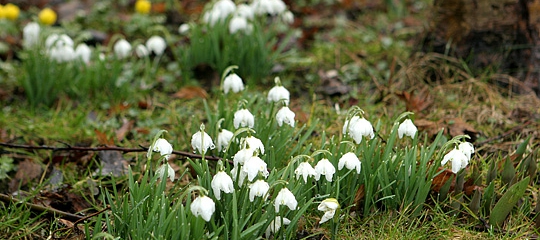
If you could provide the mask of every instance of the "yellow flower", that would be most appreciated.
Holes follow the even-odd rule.
[[[1,19],[5,18],[5,14],[4,11],[5,13],[4,6],[0,4],[0,19]]]
[[[53,10],[49,8],[44,8],[46,9],[41,10],[38,16],[39,20],[42,24],[49,25],[51,25],[55,23],[57,19],[57,15]]]
[[[16,20],[18,18],[20,11],[19,7],[13,4],[9,3],[3,7],[3,16],[8,19],[12,20]]]
[[[140,13],[141,14],[145,14],[149,13],[151,9],[151,5],[150,1],[146,0],[137,0],[137,2],[135,4],[135,8],[136,12]]]

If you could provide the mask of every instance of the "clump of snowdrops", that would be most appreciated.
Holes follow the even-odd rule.
[[[340,215],[347,214],[353,210],[367,213],[381,209],[393,209],[418,214],[428,196],[433,178],[450,162],[454,173],[463,171],[474,152],[474,148],[460,137],[444,142],[441,132],[430,144],[427,140],[421,141],[409,111],[396,118],[388,133],[381,132],[381,121],[374,127],[363,110],[356,106],[352,107],[344,118],[341,135],[328,137],[320,128],[320,145],[316,146],[310,137],[317,126],[317,121],[313,120],[310,126],[299,124],[290,108],[290,94],[277,77],[274,86],[262,100],[260,95],[247,93],[242,79],[235,71],[235,66],[226,69],[222,76],[221,95],[215,104],[205,103],[207,112],[206,123],[200,125],[191,137],[191,149],[201,157],[187,160],[195,173],[191,176],[194,181],[187,185],[180,185],[177,180],[185,177],[188,171],[177,173],[169,164],[173,147],[162,130],[157,134],[148,149],[146,169],[136,180],[130,170],[127,192],[122,197],[118,191],[108,197],[113,212],[107,219],[110,234],[124,238],[149,238],[182,239],[205,238],[252,239],[260,237],[289,239],[294,238],[301,220],[305,227],[316,227],[320,225],[329,229],[328,234],[335,237],[340,221]],[[158,160],[152,158],[152,151],[161,153]],[[166,188],[166,181],[175,183],[171,190]],[[207,156],[220,157],[219,161],[209,161]]]
[[[205,7],[203,13],[198,21],[186,23],[179,27],[180,34],[185,36],[184,41],[187,45],[176,48],[176,54],[178,61],[185,70],[186,76],[198,65],[208,65],[218,72],[222,72],[230,65],[242,66],[239,72],[250,85],[259,81],[268,75],[278,59],[284,56],[285,49],[293,32],[289,26],[293,23],[294,19],[292,12],[288,10],[286,4],[281,0],[254,0],[247,3],[236,4],[231,0],[219,0],[209,2]],[[278,42],[278,36],[286,36]]]

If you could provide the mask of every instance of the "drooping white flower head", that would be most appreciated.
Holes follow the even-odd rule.
[[[441,165],[445,165],[448,161],[451,161],[452,165],[452,172],[455,173],[459,172],[461,169],[465,169],[467,167],[469,160],[465,154],[461,151],[455,148],[452,150],[444,156]]]
[[[249,195],[250,202],[253,202],[255,197],[256,196],[260,197],[264,197],[268,191],[270,187],[268,183],[263,180],[257,180],[249,186],[250,190]]]
[[[73,47],[74,46],[74,42],[73,41],[68,35],[64,34],[59,35],[57,34],[52,34],[48,36],[45,42],[45,45],[47,49],[50,49],[54,47],[54,46],[58,47],[67,46]]]
[[[260,153],[264,155],[265,151],[264,145],[261,140],[253,136],[249,136],[249,137],[244,138],[245,143],[246,143],[248,148],[255,150],[259,150]]]
[[[250,33],[252,29],[251,25],[250,25],[245,17],[239,16],[235,16],[230,20],[229,25],[229,33],[232,34],[236,33],[237,32],[242,31],[246,33]]]
[[[253,9],[250,5],[244,4],[238,4],[236,10],[235,15],[238,16],[240,16],[250,20],[254,18],[254,13]]]
[[[245,161],[243,166],[241,170],[245,172],[247,175],[249,181],[253,181],[258,174],[260,172],[265,178],[268,177],[269,173],[267,168],[267,164],[260,158],[256,156],[252,156],[252,157]]]
[[[173,168],[166,162],[166,163],[161,165],[160,168],[157,169],[156,174],[160,179],[164,179],[165,175],[165,173],[167,173],[167,177],[173,182],[175,178],[175,172]]]
[[[50,58],[58,62],[67,62],[71,61],[76,58],[75,57],[75,52],[72,46],[66,45],[63,45],[59,46],[54,46],[49,49],[48,53]]]
[[[364,117],[360,118],[359,116],[355,116],[350,119],[346,121],[345,122],[343,128],[343,134],[347,134],[352,137],[357,144],[360,144],[362,140],[362,137],[366,137],[368,136],[371,138],[375,137],[374,136],[374,132],[373,127],[369,121],[367,121]]]
[[[25,48],[29,48],[36,45],[39,41],[40,27],[38,23],[34,22],[29,22],[23,29],[23,45]]]
[[[242,149],[241,149],[234,155],[233,160],[234,166],[241,165],[242,165],[253,156],[254,152],[254,149],[250,148],[244,148]]]
[[[236,111],[234,115],[233,122],[234,127],[237,129],[240,127],[244,127],[253,128],[254,126],[254,117],[249,110],[245,109],[241,109],[237,111]]]
[[[225,193],[231,193],[234,191],[234,187],[233,182],[230,176],[228,175],[223,171],[219,171],[213,178],[211,182],[211,186],[216,197],[216,199],[220,200],[221,198],[221,190]]]
[[[299,166],[295,169],[296,179],[297,179],[301,176],[302,176],[305,182],[306,184],[308,176],[315,176],[316,174],[316,172],[314,168],[307,162],[303,162],[299,164]]]
[[[135,52],[138,57],[141,58],[148,56],[150,53],[150,52],[146,47],[146,46],[142,44],[138,44],[135,48]]]
[[[234,135],[234,133],[230,131],[222,128],[218,135],[217,140],[217,145],[218,151],[225,151],[225,150],[229,145],[231,140]]]
[[[282,0],[254,0],[251,5],[257,15],[262,15],[266,14],[273,15],[277,15],[283,13],[286,9],[287,8],[285,4]]]
[[[184,23],[179,26],[178,31],[180,35],[185,35],[189,32],[190,28],[190,25],[186,23]]]
[[[191,144],[193,149],[197,149],[199,153],[203,154],[204,152],[205,154],[208,149],[214,149],[215,147],[211,137],[205,132],[203,130],[199,130],[201,131],[198,131],[194,134],[193,135],[191,139]]]
[[[361,163],[357,156],[353,153],[352,152],[348,152],[341,157],[338,162],[338,170],[339,170],[343,169],[344,165],[348,170],[356,169],[357,173],[359,174],[361,170]]]
[[[332,180],[333,176],[336,171],[335,168],[331,162],[327,159],[321,159],[314,168],[316,173],[315,175],[315,179],[318,181],[319,180],[321,175],[324,175],[327,181],[332,182]]]
[[[116,56],[120,59],[126,58],[127,57],[131,55],[132,46],[131,45],[128,41],[124,39],[120,39],[114,44],[113,49]]]
[[[294,127],[295,123],[294,119],[295,117],[295,113],[292,111],[286,106],[284,106],[277,112],[276,116],[276,120],[278,124],[280,127],[285,123],[291,126],[292,127]]]
[[[340,206],[339,202],[334,198],[327,198],[320,203],[317,210],[325,212],[319,223],[320,224],[321,224],[333,218],[335,214],[336,211]]]
[[[288,105],[290,100],[290,94],[288,90],[284,87],[279,84],[278,86],[278,84],[272,88],[268,93],[267,98],[268,102],[274,102],[285,101],[285,105]]]
[[[152,147],[152,150],[155,152],[160,152],[161,156],[165,156],[166,159],[168,159],[170,155],[171,155],[173,151],[173,147],[172,146],[168,141],[162,138],[158,138]]]
[[[473,144],[469,142],[463,142],[458,145],[458,149],[464,153],[468,160],[472,159],[471,158],[471,155],[475,152]]]
[[[244,90],[244,88],[245,88],[242,80],[237,74],[233,73],[231,74],[230,74],[226,77],[225,78],[223,82],[223,89],[225,94],[226,94],[230,91],[237,93]]]
[[[238,181],[238,186],[240,187],[242,186],[244,181],[247,176],[247,173],[244,171],[243,170],[244,167],[239,165],[234,165],[234,166],[231,170],[231,174],[232,178],[234,181]]]
[[[406,119],[399,125],[398,130],[398,135],[400,139],[405,135],[406,136],[408,136],[412,138],[416,135],[417,129],[417,128],[410,119]]]
[[[85,63],[88,64],[90,61],[92,51],[91,50],[86,44],[82,43],[78,45],[75,50],[75,54],[76,58],[81,60]]]
[[[203,22],[207,23],[210,26],[214,26],[216,23],[224,21],[228,17],[235,12],[236,8],[236,6],[233,1],[229,0],[217,0],[219,1],[215,2],[211,9],[204,13],[203,18]]]
[[[166,42],[162,37],[158,36],[151,36],[146,42],[146,48],[151,52],[159,56],[162,55],[167,46],[166,43]]]
[[[280,229],[282,225],[288,225],[292,222],[288,219],[283,217],[277,216],[276,216],[274,220],[271,221],[265,232],[265,236],[269,239],[271,234],[274,233],[276,233]],[[283,218],[283,222],[282,221]]]
[[[285,11],[285,13],[284,11],[282,15],[281,13],[281,18],[283,22],[287,24],[291,24],[294,23],[294,16],[292,12],[290,11]]]
[[[274,204],[276,213],[277,212],[279,212],[279,208],[281,205],[285,205],[289,207],[290,210],[295,210],[298,204],[297,200],[296,200],[294,195],[288,188],[284,187],[285,188],[282,188],[278,194],[275,199],[275,203]]]
[[[213,213],[215,212],[215,205],[214,201],[210,198],[206,196],[198,196],[191,204],[190,208],[193,215],[197,217],[200,216],[207,222],[209,222]]]

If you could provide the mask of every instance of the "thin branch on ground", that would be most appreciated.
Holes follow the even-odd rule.
[[[1,146],[9,148],[28,149],[33,150],[41,150],[64,151],[110,151],[108,150],[115,151],[120,151],[124,153],[131,152],[144,152],[148,151],[148,147],[139,146],[141,148],[129,148],[113,146],[91,147],[70,146],[64,147],[45,146],[45,145],[40,146],[24,145],[8,143],[0,143],[0,147]],[[174,154],[188,158],[202,159],[202,155],[192,153],[183,151],[173,151]],[[212,156],[205,156],[205,159],[210,160],[214,160],[216,161],[221,159],[220,157]]]
[[[66,212],[56,209],[35,204],[28,202],[22,202],[18,199],[15,198],[11,196],[0,193],[0,200],[6,202],[11,202],[15,204],[20,203],[25,205],[29,207],[34,211],[39,212],[44,212],[52,215],[59,216],[70,221],[78,221],[85,218],[81,216]]]

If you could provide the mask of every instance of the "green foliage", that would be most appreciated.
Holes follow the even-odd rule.
[[[505,193],[499,200],[491,212],[489,220],[490,224],[497,226],[501,226],[508,215],[517,203],[524,195],[529,183],[529,177],[524,178],[524,179],[510,187]]]
[[[2,180],[8,177],[8,175],[6,174],[15,169],[15,165],[13,163],[13,158],[3,155],[4,156],[0,156],[0,180]]]

